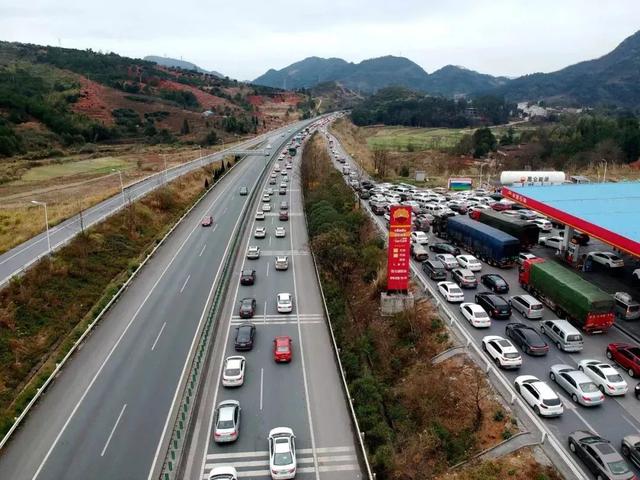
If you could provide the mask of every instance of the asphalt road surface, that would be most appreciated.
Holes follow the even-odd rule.
[[[48,251],[48,245],[46,232],[44,232],[0,255],[0,286],[12,277],[25,269]],[[166,177],[163,172],[125,188],[125,201],[133,201],[143,196],[164,183],[178,177],[207,163],[221,158],[226,154],[222,152],[203,157],[202,161],[196,161],[167,170]],[[121,192],[83,211],[83,220],[85,228],[103,219],[112,214],[123,206],[123,198]],[[51,246],[53,250],[62,245],[80,232],[81,228],[78,214],[50,229],[49,233]],[[236,149],[245,149],[263,142],[268,138],[276,139],[290,128],[295,128],[295,125],[288,125],[277,130],[249,140],[232,148]],[[44,212],[39,212],[37,219],[44,219]]]
[[[577,368],[578,362],[584,359],[597,359],[609,363],[605,355],[607,344],[614,342],[635,342],[627,334],[613,327],[606,334],[585,335],[584,350],[577,353],[567,353],[558,349],[548,337],[544,337],[550,347],[549,353],[542,357],[532,357],[522,353],[523,365],[518,371],[500,371],[511,385],[517,376],[525,374],[534,375],[540,379],[547,382],[560,397],[565,407],[563,415],[557,418],[542,420],[551,435],[555,436],[566,449],[567,453],[573,457],[578,465],[583,466],[580,460],[569,452],[567,445],[568,434],[576,430],[590,430],[611,441],[619,452],[622,438],[627,435],[633,434],[637,435],[640,431],[640,402],[634,397],[633,389],[638,381],[619,368],[620,373],[629,385],[629,392],[623,397],[606,397],[602,406],[586,407],[575,404],[563,389],[550,380],[549,375],[551,364],[565,364]],[[515,311],[509,320],[493,320],[490,328],[479,329],[472,326],[462,315],[457,304],[448,304],[449,312],[453,314],[465,328],[479,346],[483,337],[487,335],[499,335],[505,337],[505,325],[510,322],[523,323],[538,329],[539,320],[528,320]],[[498,269],[483,263],[481,272],[476,273],[476,277],[486,273],[499,273],[510,284],[510,292],[504,297],[528,293],[521,289],[517,277],[517,268]],[[340,155],[345,157],[352,168],[358,168],[357,164],[349,156],[335,137],[332,137]],[[481,285],[476,289],[463,289],[466,302],[474,302],[475,292],[488,290]],[[436,283],[423,274],[418,263],[412,260],[412,265],[417,268],[423,281],[435,287]],[[532,252],[536,255],[550,257],[550,250],[543,247],[535,247]],[[543,319],[556,319],[556,315],[545,306]],[[430,244],[444,241],[429,233]],[[384,219],[381,215],[375,219],[386,230]],[[341,170],[342,165],[334,160],[334,165]],[[362,204],[368,206],[368,202],[363,200]],[[369,177],[363,173],[363,179]],[[636,467],[636,474],[640,472]]]
[[[249,196],[239,196],[239,187],[254,188],[268,160],[263,156],[244,159],[222,180],[177,228],[107,315],[55,381],[0,455],[0,479],[46,479],[147,479],[155,461],[162,462],[164,453],[156,454],[174,397],[190,351],[194,347],[197,330],[208,310],[223,259],[227,255],[233,230],[239,223],[239,215]],[[268,137],[274,156],[287,138],[277,131]],[[214,215],[213,227],[201,227],[200,222],[205,215]]]
[[[299,178],[300,149],[294,161],[286,196],[280,196],[276,188],[271,200],[272,210],[263,221],[252,220],[244,239],[223,313],[225,324],[221,324],[208,370],[204,396],[193,428],[191,448],[187,457],[183,478],[204,479],[214,466],[234,465],[242,478],[269,478],[269,460],[267,450],[267,437],[270,429],[283,426],[292,428],[296,436],[297,458],[297,478],[344,480],[364,478],[356,454],[356,443],[332,348],[312,259],[303,215]],[[242,409],[239,439],[234,444],[217,444],[213,442],[212,414],[216,405],[227,399],[239,400]],[[258,330],[253,351],[236,353],[234,349],[235,327],[244,321],[238,318],[238,301],[246,296],[257,299],[257,312],[252,321]],[[221,366],[225,357],[236,354],[243,355],[248,359],[244,386],[232,389],[221,387]],[[289,335],[293,341],[293,361],[288,364],[275,364],[272,351],[273,340],[276,335]],[[276,308],[276,295],[282,292],[292,293],[294,300],[293,313],[279,314]],[[257,278],[254,286],[240,286],[239,275],[243,267],[256,270]],[[288,256],[289,268],[285,271],[275,271],[275,255]],[[278,216],[281,201],[288,201],[290,216],[288,221],[279,221]],[[260,259],[246,259],[246,250],[250,244],[261,247]],[[267,228],[266,239],[255,239],[252,234],[259,225]],[[276,238],[273,233],[278,225],[286,228],[286,238]],[[278,173],[278,187],[283,176]]]

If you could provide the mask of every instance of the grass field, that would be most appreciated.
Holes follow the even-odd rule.
[[[399,151],[413,151],[436,150],[450,148],[456,145],[456,144],[465,133],[472,133],[470,129],[423,128],[397,127],[371,127],[363,129],[367,135],[367,145],[373,149],[379,148],[388,150]]]
[[[110,156],[77,161],[63,161],[60,163],[54,163],[33,168],[27,171],[18,182],[40,182],[68,176],[87,174],[101,174],[108,173],[113,169],[119,169],[133,166],[124,159]]]

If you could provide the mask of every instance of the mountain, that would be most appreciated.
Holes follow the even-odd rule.
[[[609,53],[599,58],[578,63],[552,73],[537,73],[520,77],[493,91],[515,101],[531,101],[544,100],[550,103],[570,105],[612,105],[633,108],[640,107],[640,31],[627,38]]]
[[[279,70],[271,69],[263,75],[255,79],[252,83],[282,88],[309,88],[323,82],[336,82],[348,89],[370,93],[388,86],[402,86],[410,89],[448,96],[459,94],[465,94],[478,90],[487,90],[508,82],[505,77],[494,77],[459,67],[447,66],[430,75],[415,63],[405,57],[385,56],[363,61],[357,64],[347,62],[338,58],[328,58],[310,57]]]
[[[200,73],[205,73],[214,75],[221,78],[226,76],[216,71],[210,71],[203,69],[196,65],[190,62],[167,57],[163,57],[150,55],[143,58],[143,60],[157,63],[159,65],[171,68],[180,68],[186,70],[194,70]]]

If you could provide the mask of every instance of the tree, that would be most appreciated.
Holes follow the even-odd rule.
[[[219,139],[216,132],[212,130],[205,137],[202,141],[201,144],[205,145],[209,145],[209,146],[217,144]]]
[[[205,190],[208,190],[210,186],[209,182],[207,178],[205,178],[205,181],[204,186]]]
[[[181,133],[182,135],[186,135],[190,133],[190,127],[187,119],[185,117],[181,128]]]
[[[482,157],[486,155],[491,151],[495,151],[497,144],[496,138],[488,127],[484,127],[476,130],[473,135],[473,156],[477,158]]]
[[[380,177],[384,177],[387,171],[388,163],[389,158],[388,153],[386,150],[380,148],[376,148],[373,153],[374,167],[376,172]]]

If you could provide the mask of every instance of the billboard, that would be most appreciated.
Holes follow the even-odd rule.
[[[405,206],[398,205],[390,207],[387,277],[387,291],[404,291],[408,289],[410,266],[410,250],[411,216],[412,214],[411,207]]]
[[[453,191],[457,191],[472,190],[472,178],[455,178],[453,177],[448,179],[448,189]]]

